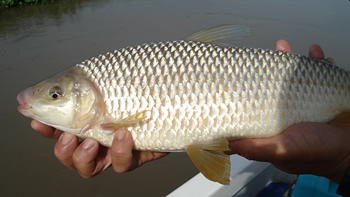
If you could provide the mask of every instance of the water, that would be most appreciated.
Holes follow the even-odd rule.
[[[198,30],[222,24],[242,24],[252,26],[254,33],[254,37],[234,41],[235,45],[265,48],[273,48],[277,39],[288,39],[296,53],[307,54],[309,44],[318,43],[324,48],[326,55],[335,59],[339,66],[350,69],[348,61],[350,38],[350,1],[324,1],[316,0],[304,1],[270,0],[266,1],[252,0],[243,1],[223,0],[212,1],[188,0],[177,1],[151,0],[144,1],[140,0],[118,1],[78,0],[74,1],[62,0],[51,4],[0,10],[0,73],[1,95],[0,116],[1,120],[0,151],[2,158],[0,166],[1,181],[0,196],[163,196],[175,189],[198,172],[185,153],[173,153],[162,159],[149,163],[130,173],[118,174],[111,169],[89,180],[82,179],[77,173],[65,168],[53,155],[54,140],[45,139],[30,128],[30,120],[17,112],[16,94],[26,87],[52,75],[83,60],[108,51],[135,44],[180,39]]]

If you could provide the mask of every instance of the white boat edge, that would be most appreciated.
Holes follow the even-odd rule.
[[[200,173],[195,176],[186,182],[178,188],[166,196],[168,197],[203,196],[201,197],[222,196],[233,196],[241,190],[246,185],[268,167],[272,165],[270,163],[251,161],[237,155],[233,155],[230,157],[231,163],[231,180],[230,185],[224,185],[214,182],[208,180]]]

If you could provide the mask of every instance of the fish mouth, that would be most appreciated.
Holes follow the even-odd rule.
[[[18,111],[25,116],[30,117],[32,117],[34,115],[31,109],[32,109],[32,105],[27,102],[28,98],[28,89],[27,89],[24,90],[17,95],[17,100],[19,104],[19,106],[17,108]]]
[[[24,116],[31,117],[33,116],[33,113],[31,112],[31,108],[27,108],[23,106],[22,107],[21,105],[17,107],[17,109],[20,113],[24,115]]]

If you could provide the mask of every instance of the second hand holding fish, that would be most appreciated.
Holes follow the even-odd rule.
[[[287,128],[284,132],[276,136],[268,138],[250,139],[244,139],[231,141],[229,145],[232,151],[226,154],[238,154],[251,160],[270,162],[280,169],[286,172],[296,174],[312,174],[326,177],[338,183],[339,183],[346,170],[350,165],[350,143],[350,127],[336,127],[328,124],[320,123],[300,123]],[[309,56],[320,59],[325,59],[323,51],[319,45],[315,44],[310,46],[309,52]],[[285,40],[281,40],[276,43],[276,49],[285,51],[292,52],[291,48]]]
[[[249,139],[230,141],[231,152],[228,154],[240,154],[250,159],[271,162],[281,169],[293,173],[311,173],[328,177],[338,182],[344,173],[350,159],[345,156],[349,153],[349,147],[345,147],[347,143],[343,144],[338,142],[346,142],[350,137],[348,133],[344,132],[349,127],[334,127],[326,124],[314,123],[303,123],[291,127],[281,134],[274,137],[262,139]],[[133,140],[131,134],[123,129],[119,129],[115,135],[112,147],[108,148],[99,145],[97,141],[93,139],[86,139],[80,144],[77,137],[71,134],[62,132],[33,120],[32,127],[45,137],[59,139],[55,147],[55,155],[63,164],[69,168],[77,170],[82,177],[87,178],[97,175],[112,165],[114,170],[119,173],[130,171],[140,166],[144,163],[161,158],[168,153],[164,153],[145,151],[136,151],[132,149],[133,145]],[[311,45],[309,56],[322,59],[324,57],[322,49],[317,45]],[[291,51],[289,44],[283,40],[276,43],[276,50]],[[297,140],[304,136],[310,136],[305,141]],[[308,160],[315,162],[304,162]],[[306,149],[309,154],[305,154]]]

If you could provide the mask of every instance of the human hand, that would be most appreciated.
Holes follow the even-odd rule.
[[[315,123],[300,123],[287,128],[284,132],[276,136],[268,138],[234,140],[229,143],[231,151],[227,154],[238,154],[251,160],[270,162],[280,169],[289,173],[300,174],[312,174],[326,177],[336,182],[339,182],[350,164],[350,127],[336,127],[329,124]],[[321,59],[325,57],[320,45],[310,45],[309,56]],[[291,52],[291,48],[285,40],[281,40],[276,43],[276,49]]]
[[[62,164],[71,169],[77,170],[80,175],[85,178],[89,178],[100,173],[112,165],[114,170],[119,173],[130,171],[140,166],[145,163],[165,156],[167,153],[144,151],[139,151],[133,150],[133,139],[130,133],[124,129],[117,130],[114,139],[111,149],[100,145],[96,140],[89,138],[80,143],[79,142],[77,137],[69,133],[65,133],[52,127],[43,124],[35,120],[33,120],[31,124],[32,128],[37,131],[43,136],[49,138],[58,139],[55,146],[54,151],[55,155]]]
[[[314,44],[309,47],[309,56],[315,58],[320,59],[324,59],[325,57],[324,53],[321,47],[317,44]],[[276,50],[284,51],[288,52],[292,52],[292,50],[289,44],[286,40],[278,40],[276,43]]]

